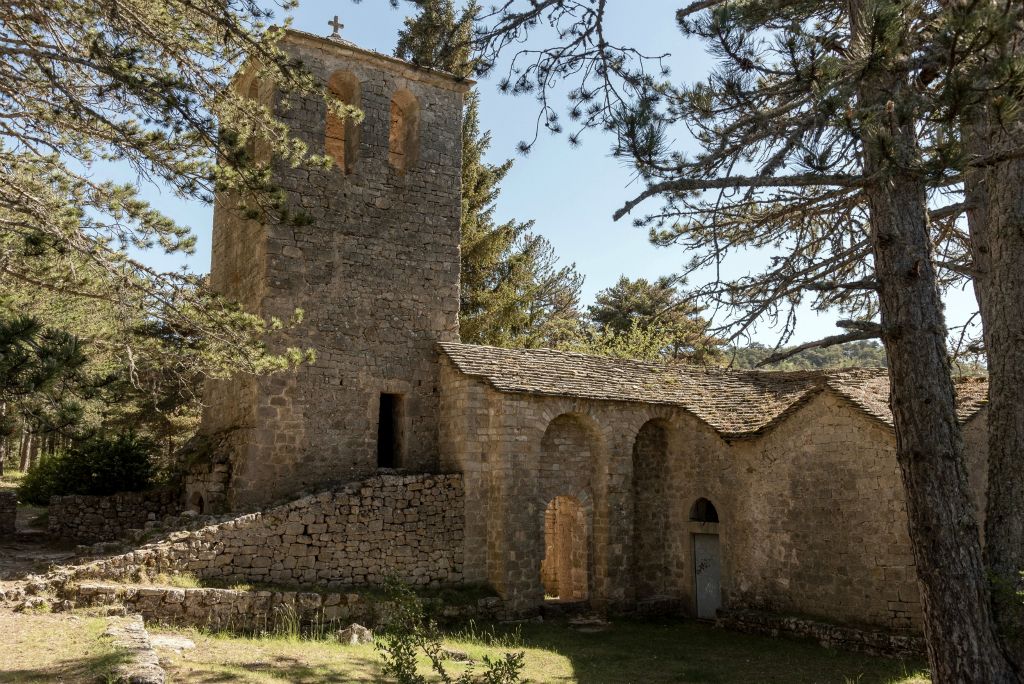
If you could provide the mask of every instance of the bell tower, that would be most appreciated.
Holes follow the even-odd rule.
[[[361,124],[332,116],[319,98],[282,103],[281,96],[241,77],[237,86],[275,108],[296,136],[335,161],[328,170],[276,165],[275,181],[285,192],[289,212],[309,215],[310,225],[257,224],[218,201],[214,216],[211,282],[216,290],[260,316],[289,319],[297,308],[305,313],[302,323],[273,335],[271,349],[314,348],[317,360],[287,374],[209,382],[201,432],[216,446],[192,468],[186,485],[194,505],[210,508],[250,508],[299,492],[365,477],[384,467],[426,472],[436,468],[439,418],[437,342],[458,341],[461,185],[461,124],[463,96],[472,83],[360,48],[341,40],[289,30],[280,44],[341,99],[366,113]]]

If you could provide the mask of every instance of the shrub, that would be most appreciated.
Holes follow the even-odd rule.
[[[121,434],[116,436],[94,435],[77,442],[71,449],[42,459],[28,471],[18,487],[20,501],[37,505],[47,505],[51,496],[72,494],[105,495],[130,491],[141,491],[153,487],[156,482],[156,469],[152,458],[157,448],[152,442],[132,434]]]
[[[480,677],[476,677],[472,667],[457,678],[448,673],[444,665],[446,653],[437,625],[434,621],[426,619],[421,602],[410,587],[392,578],[388,578],[385,583],[385,592],[390,603],[387,627],[377,630],[374,646],[382,658],[382,674],[402,684],[427,684],[428,679],[418,672],[417,657],[420,653],[426,656],[435,675],[445,684],[519,684],[525,664],[523,652],[505,653],[503,657],[495,660],[484,655],[484,670]]]

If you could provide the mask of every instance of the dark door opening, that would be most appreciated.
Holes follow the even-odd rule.
[[[401,403],[401,395],[395,394],[381,394],[380,398],[379,411],[377,453],[377,467],[382,468],[396,468],[400,465],[401,439],[400,419]]]

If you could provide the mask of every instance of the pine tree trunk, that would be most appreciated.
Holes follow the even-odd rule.
[[[1024,607],[1019,592],[1024,591],[1021,573],[1024,569],[1024,160],[1012,160],[968,173],[965,196],[970,207],[968,218],[975,272],[974,287],[982,319],[989,374],[988,443],[988,481],[985,527],[985,560],[992,581],[994,611],[1005,644],[1018,668],[1024,668]],[[979,156],[1012,145],[1024,135],[1024,125],[1011,134],[1001,125],[992,125],[980,113],[972,126],[965,129],[965,147]]]
[[[19,470],[23,473],[27,471],[29,466],[29,462],[32,440],[32,433],[23,428],[22,434]]]
[[[0,478],[5,474],[5,464],[9,449],[10,435],[8,434],[0,437]],[[6,418],[6,402],[0,402],[0,422],[6,423],[3,418]]]
[[[892,412],[896,431],[897,455],[905,487],[910,531],[925,618],[925,631],[933,681],[937,684],[957,682],[997,683],[1018,681],[999,646],[982,565],[979,535],[969,502],[960,430],[956,417],[954,392],[947,353],[942,305],[932,266],[922,183],[900,179],[869,191],[884,341],[889,361]]]
[[[1020,681],[1000,647],[982,564],[979,535],[968,498],[963,449],[946,342],[947,330],[932,260],[924,177],[918,172],[920,156],[906,75],[893,68],[899,54],[873,58],[858,72],[859,106],[861,113],[864,175],[872,180],[865,190],[868,202],[883,338],[888,358],[897,456],[904,484],[910,536],[918,576],[932,680],[936,684],[968,683],[997,684]],[[864,58],[873,50],[885,49],[870,23],[876,15],[886,20],[900,14],[874,13],[874,9],[897,9],[878,5],[892,0],[849,0],[853,49]]]
[[[28,468],[31,469],[37,464],[39,455],[41,438],[33,433],[30,433],[30,438],[28,458]]]

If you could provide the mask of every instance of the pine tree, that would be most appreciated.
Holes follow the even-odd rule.
[[[974,10],[985,3],[927,3],[910,0],[851,0],[847,2],[734,3],[717,0],[694,2],[677,13],[684,33],[705,41],[718,63],[708,80],[693,87],[672,85],[642,51],[610,40],[602,3],[556,0],[550,3],[508,2],[483,15],[476,36],[484,70],[493,69],[508,48],[522,57],[501,81],[507,91],[532,94],[542,103],[537,126],[562,131],[550,84],[578,79],[570,91],[569,118],[581,128],[603,127],[616,133],[616,152],[634,166],[648,187],[615,214],[623,217],[651,198],[663,199],[663,207],[636,221],[651,228],[656,243],[684,245],[693,255],[691,270],[719,266],[729,254],[749,247],[770,251],[767,270],[729,281],[719,279],[691,293],[708,303],[736,313],[734,334],[741,334],[763,318],[781,319],[790,335],[797,305],[809,299],[817,309],[840,309],[852,317],[840,322],[847,332],[819,341],[820,346],[881,337],[887,351],[898,460],[905,485],[910,531],[921,591],[932,676],[936,682],[1019,682],[996,631],[969,502],[939,287],[953,279],[965,251],[954,225],[962,206],[936,207],[931,201],[955,192],[967,166],[987,166],[998,160],[987,151],[965,163],[958,137],[957,89],[947,83],[988,49],[970,33],[951,51],[950,13]],[[679,126],[689,127],[700,151],[691,155],[673,149],[670,134]],[[562,42],[550,49],[527,43],[535,26],[552,26]],[[1020,102],[1019,92],[1012,87],[991,90],[1005,101]],[[955,260],[934,259],[934,247]]]
[[[951,109],[961,108],[964,157],[967,162],[964,195],[970,251],[963,270],[971,276],[980,311],[989,378],[988,435],[988,482],[985,523],[985,559],[993,585],[993,603],[1003,636],[1019,669],[1024,670],[1024,519],[1024,371],[1024,247],[1024,204],[1021,191],[1024,186],[1024,116],[1024,8],[1021,4],[986,1],[963,6],[951,4],[943,41],[953,54],[967,46],[986,46],[976,61],[959,64],[960,69],[942,81]],[[975,165],[976,160],[994,160]]]
[[[256,2],[113,0],[33,0],[0,6],[0,131],[0,283],[5,295],[17,291],[30,301],[45,295],[114,307],[130,320],[152,319],[169,329],[193,331],[205,341],[190,362],[202,361],[208,373],[267,372],[287,367],[304,358],[301,349],[270,355],[263,344],[264,333],[276,323],[252,316],[209,292],[200,276],[154,270],[135,257],[149,248],[188,255],[195,247],[192,231],[142,201],[137,184],[113,183],[100,162],[115,162],[144,182],[156,180],[184,199],[211,203],[216,190],[232,190],[239,199],[237,210],[260,220],[303,221],[303,217],[287,215],[269,176],[270,157],[297,164],[327,164],[308,150],[269,109],[231,87],[236,72],[243,67],[279,90],[325,97],[340,114],[356,115],[328,95],[312,75],[290,61],[277,45],[284,31],[268,26],[273,14]],[[249,141],[264,140],[269,159],[257,160],[247,153]],[[284,0],[268,5],[289,10],[295,3]]]
[[[726,341],[708,334],[709,323],[700,317],[700,309],[686,300],[677,289],[681,281],[676,276],[663,276],[652,282],[642,278],[631,280],[623,275],[615,285],[599,292],[595,298],[595,304],[588,307],[588,319],[601,333],[602,344],[609,345],[619,336],[627,347],[638,345],[640,340],[660,341],[659,357],[675,361],[683,360],[699,362],[713,361],[721,355],[720,345]]]
[[[464,342],[512,347],[553,346],[578,333],[578,301],[582,278],[572,265],[559,267],[549,241],[531,232],[533,221],[496,223],[494,216],[500,185],[513,165],[511,160],[492,165],[483,160],[491,144],[490,132],[479,130],[479,95],[471,90],[465,100],[462,137],[462,182],[460,335]],[[471,49],[473,18],[481,9],[473,2],[457,13],[453,0],[432,0],[417,3],[418,13],[406,19],[394,54],[419,65],[440,69],[460,77],[468,77],[475,67]]]
[[[0,404],[3,408],[0,418],[0,441],[6,442],[21,425],[30,426],[34,435],[48,435],[61,432],[78,424],[83,414],[83,403],[95,390],[95,382],[86,371],[87,360],[81,340],[63,331],[45,327],[36,319],[23,315],[0,316]],[[0,462],[0,475],[4,466]]]

